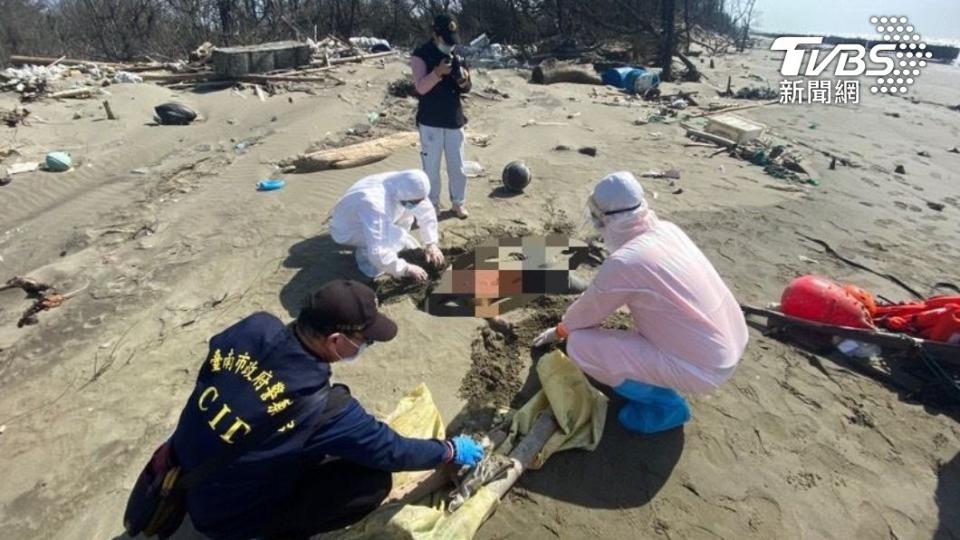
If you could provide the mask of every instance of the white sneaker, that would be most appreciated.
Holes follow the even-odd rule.
[[[464,205],[460,204],[454,204],[452,207],[452,211],[457,218],[462,219],[466,219],[470,216]]]

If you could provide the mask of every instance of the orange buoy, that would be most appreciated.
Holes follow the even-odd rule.
[[[874,328],[869,308],[865,304],[866,297],[872,299],[872,295],[857,288],[852,292],[842,285],[822,276],[806,275],[795,279],[785,289],[781,298],[781,310],[785,315],[827,324],[858,328]]]

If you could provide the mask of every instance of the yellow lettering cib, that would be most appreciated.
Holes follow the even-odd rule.
[[[205,407],[204,404],[205,400],[207,400],[209,395],[209,402],[215,401],[219,398],[219,393],[215,386],[210,386],[200,395],[197,401],[198,406],[199,410],[204,411],[209,410],[209,403]]]

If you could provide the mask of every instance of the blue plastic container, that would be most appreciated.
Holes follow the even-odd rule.
[[[646,79],[647,83],[645,86],[644,91],[648,88],[654,88],[658,86],[660,82],[659,74],[642,69],[634,69],[627,74],[624,79],[624,84],[623,88],[630,93],[637,93],[637,81],[642,78]]]
[[[613,68],[606,71],[601,75],[602,82],[607,85],[610,85],[622,89],[626,88],[625,83],[625,79],[630,72],[640,68],[630,67],[623,67]]]

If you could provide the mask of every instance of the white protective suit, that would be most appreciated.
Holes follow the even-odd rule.
[[[401,250],[419,248],[420,244],[410,235],[410,229],[416,219],[424,245],[438,242],[438,223],[435,210],[428,198],[430,184],[427,175],[422,170],[406,170],[369,176],[355,183],[337,203],[332,213],[330,229],[331,236],[337,243],[356,247],[355,253],[360,271],[372,278],[385,273],[397,277],[405,275],[409,264],[397,255]],[[422,200],[411,210],[404,208],[400,201]]]
[[[598,184],[591,201],[597,211],[603,215],[601,232],[611,253],[587,290],[566,311],[562,321],[569,333],[567,353],[586,373],[603,383],[615,387],[631,380],[689,393],[713,390],[731,376],[745,349],[748,335],[744,317],[735,298],[704,254],[678,226],[657,218],[644,199],[642,187],[628,171],[607,176]],[[623,305],[629,308],[634,328],[627,331],[602,329],[599,324]]]

